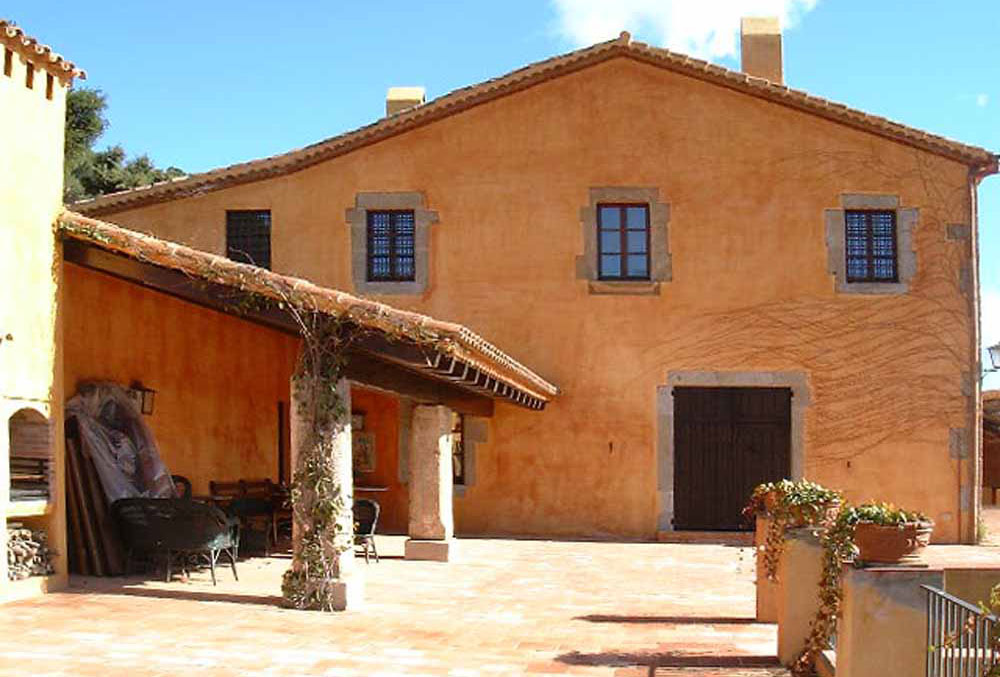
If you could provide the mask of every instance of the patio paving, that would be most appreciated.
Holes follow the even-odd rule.
[[[476,539],[460,540],[461,561],[445,564],[402,560],[403,537],[378,537],[382,562],[358,566],[366,572],[366,608],[336,615],[279,608],[280,575],[288,567],[287,555],[241,562],[239,583],[224,569],[214,589],[206,572],[195,573],[189,581],[145,582],[140,579],[76,578],[71,590],[5,606],[0,614],[0,675],[161,675],[190,674],[284,676],[451,675],[455,677],[519,674],[579,674],[637,676],[763,677],[788,674],[775,663],[776,626],[754,623],[753,551],[745,548],[695,544],[606,543]]]

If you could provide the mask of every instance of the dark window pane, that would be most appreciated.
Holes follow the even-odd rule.
[[[226,213],[226,231],[227,257],[233,260],[269,269],[271,265],[271,214],[269,210],[233,210]]]
[[[648,276],[647,261],[647,257],[644,255],[629,255],[627,258],[627,264],[628,268],[627,273],[627,277],[637,277],[644,278]]]
[[[646,229],[647,225],[647,208],[643,206],[631,206],[626,208],[626,218],[627,228],[632,229]]]
[[[367,212],[368,274],[368,279],[374,281],[407,281],[415,279],[415,219],[413,211],[372,211]]]
[[[895,211],[852,210],[845,212],[845,255],[847,266],[847,281],[852,282],[875,281],[895,281],[897,277],[895,217]]]
[[[618,255],[603,255],[601,258],[601,268],[600,273],[601,277],[622,277],[621,264],[621,257]]]
[[[613,231],[609,232],[600,232],[601,244],[601,253],[621,253],[621,236],[620,231]]]
[[[629,253],[638,254],[645,254],[647,249],[647,233],[644,231],[627,231],[627,245]]]
[[[599,206],[599,224],[602,229],[619,229],[621,226],[621,218],[620,220],[621,211],[619,207],[615,206]]]

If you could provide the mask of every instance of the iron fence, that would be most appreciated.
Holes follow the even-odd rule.
[[[985,613],[974,605],[932,586],[922,585],[927,594],[927,677],[984,677],[1000,659],[1000,654],[994,646],[993,638],[1000,622],[996,616]]]

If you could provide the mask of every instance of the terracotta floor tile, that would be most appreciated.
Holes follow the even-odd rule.
[[[775,626],[754,623],[753,559],[741,548],[714,545],[564,542],[470,539],[460,541],[460,560],[448,564],[404,561],[402,537],[379,537],[382,563],[358,564],[365,576],[365,608],[337,615],[294,611],[278,607],[281,576],[289,562],[286,556],[240,562],[238,583],[224,570],[214,588],[206,572],[196,572],[185,581],[75,578],[69,591],[5,606],[0,614],[0,675],[151,675],[200,674],[272,677],[371,677],[375,675],[449,675],[453,677],[494,677],[498,675],[573,675],[769,677],[788,674],[774,666]]]

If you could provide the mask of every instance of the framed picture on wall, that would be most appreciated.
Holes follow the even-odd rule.
[[[375,439],[374,433],[368,432],[353,432],[352,439],[353,471],[357,472],[373,472],[376,466]]]

